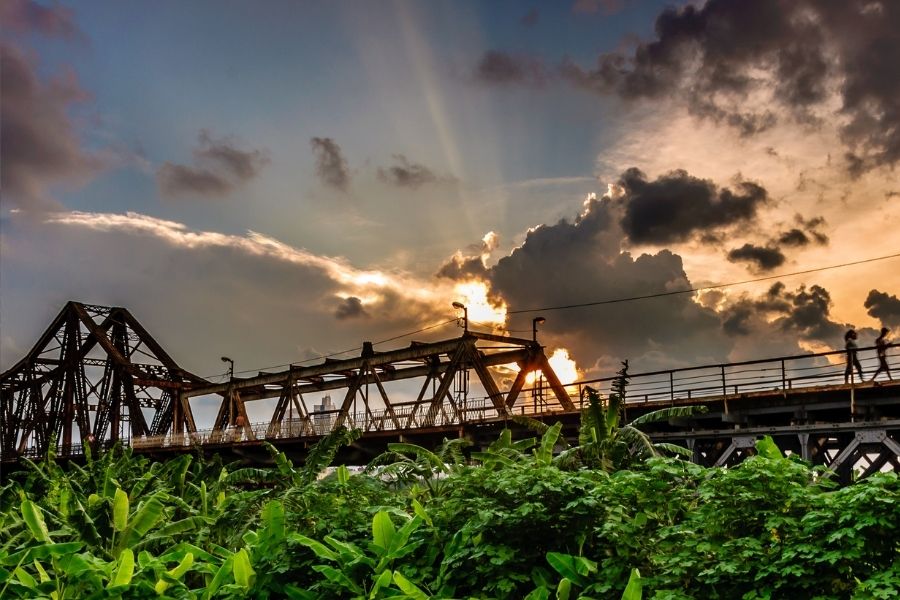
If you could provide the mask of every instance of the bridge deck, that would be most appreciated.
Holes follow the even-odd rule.
[[[78,459],[84,442],[100,448],[121,441],[141,453],[156,454],[196,451],[249,455],[260,449],[263,440],[300,452],[338,426],[362,429],[364,434],[354,451],[370,454],[396,438],[438,441],[444,437],[469,436],[476,444],[487,443],[517,415],[564,422],[568,435],[576,433],[586,385],[610,395],[614,376],[562,385],[536,341],[467,330],[462,337],[377,353],[368,343],[360,356],[212,384],[181,369],[127,310],[69,302],[28,355],[0,377],[0,460],[7,463],[44,454],[55,442],[58,456]],[[828,463],[879,454],[866,469],[897,468],[900,381],[861,382],[845,375],[846,352],[836,351],[630,374],[625,421],[662,407],[701,404],[709,408],[706,415],[652,426],[648,431],[659,439],[674,440],[694,448],[697,461],[724,464],[750,450],[754,436],[766,430],[800,440],[784,442],[801,453]],[[212,429],[197,429],[189,399],[203,395],[219,395],[222,399]],[[245,403],[268,398],[277,401],[272,417],[263,423],[250,423]],[[331,410],[306,405],[306,399],[330,390],[344,390],[343,401]],[[395,401],[385,388],[403,381],[419,389],[416,401]],[[873,348],[860,348],[858,354],[868,379],[879,365]],[[889,347],[887,363],[898,364],[898,346]],[[498,383],[496,377],[502,367],[512,376]],[[537,379],[527,386],[528,373]]]

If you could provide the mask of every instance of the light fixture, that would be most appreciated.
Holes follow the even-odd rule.
[[[464,311],[464,331],[467,335],[468,331],[468,312],[466,306],[460,302],[456,301],[452,302],[452,308],[460,309]]]
[[[234,374],[234,361],[230,358],[226,356],[221,356],[221,360],[230,364],[229,369],[229,381],[233,380]]]
[[[532,323],[533,341],[536,342],[537,340],[537,328],[539,324],[544,324],[546,321],[545,317],[540,316],[533,318]]]

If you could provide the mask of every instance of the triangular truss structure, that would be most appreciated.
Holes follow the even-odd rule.
[[[410,347],[378,353],[366,342],[361,356],[309,366],[295,366],[278,373],[264,373],[215,385],[180,368],[127,309],[68,302],[28,355],[0,377],[0,460],[14,461],[23,456],[42,456],[52,449],[59,457],[83,456],[86,445],[95,450],[121,441],[141,449],[188,447],[206,444],[229,444],[247,440],[317,437],[343,425],[370,433],[455,427],[525,411],[522,398],[528,375],[540,373],[541,382],[529,399],[546,412],[577,410],[537,341],[467,330],[462,337],[429,343],[413,342]],[[219,395],[223,398],[211,431],[198,431],[190,405],[191,398]],[[250,424],[246,402],[277,398],[271,419],[266,423]],[[311,407],[307,401],[329,391],[340,393],[339,405]],[[505,392],[495,380],[496,369],[504,366],[510,376]],[[469,393],[470,373],[484,391],[484,397],[472,398]],[[407,380],[403,390],[390,386]],[[419,390],[414,400],[408,391]],[[544,382],[550,394],[543,396]]]
[[[512,413],[531,373],[540,372],[553,396],[546,399],[548,410],[572,411],[576,408],[549,362],[540,344],[533,340],[468,331],[462,337],[430,343],[415,342],[408,348],[377,353],[366,343],[360,357],[340,360],[329,359],[318,365],[293,367],[279,373],[261,373],[256,376],[184,391],[184,398],[216,394],[223,396],[210,442],[242,439],[298,437],[320,435],[342,425],[361,429],[365,432],[410,430],[451,425],[460,425],[488,417],[505,417]],[[250,427],[245,403],[269,398],[278,398],[270,423],[261,430]],[[384,384],[404,380],[418,380],[422,382],[415,400],[401,401],[390,396]],[[518,371],[507,392],[501,391],[490,368],[515,364]],[[309,406],[306,398],[340,390],[342,401],[333,407]],[[470,370],[485,392],[486,402],[476,406],[469,402],[468,385]],[[234,432],[230,438],[223,433],[230,430]]]
[[[26,357],[0,376],[0,451],[4,460],[30,455],[44,455],[55,441],[57,456],[82,455],[84,443],[97,447],[140,436],[151,436],[197,431],[189,404],[181,399],[181,390],[208,385],[207,381],[180,368],[133,316],[124,308],[92,305],[69,301]]]

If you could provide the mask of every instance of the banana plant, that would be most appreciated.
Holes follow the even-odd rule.
[[[397,560],[409,555],[421,545],[421,541],[410,542],[409,537],[424,521],[419,515],[409,518],[398,530],[387,511],[379,511],[372,518],[372,538],[367,551],[354,544],[326,536],[323,543],[297,533],[289,535],[291,540],[308,548],[320,559],[327,562],[313,566],[314,570],[322,575],[323,579],[310,590],[292,589],[295,598],[318,598],[325,594],[335,594],[345,597],[359,599],[395,598],[417,600],[422,600],[432,597],[393,568]]]
[[[133,564],[129,566],[129,556],[125,553],[115,561],[104,561],[87,553],[79,553],[85,544],[78,542],[58,542],[53,540],[59,533],[49,530],[42,509],[31,500],[26,499],[21,502],[19,514],[28,534],[25,548],[9,553],[6,549],[0,550],[0,582],[5,582],[0,590],[0,598],[49,598],[56,600],[87,597],[89,593],[106,588],[115,592],[129,585],[133,571]]]
[[[464,450],[471,443],[462,437],[457,439],[445,439],[434,452],[413,443],[388,443],[388,451],[378,457],[368,465],[367,471],[381,477],[406,485],[422,482],[431,497],[441,496],[445,490],[444,485],[446,477],[467,466]]]
[[[534,577],[541,582],[533,591],[526,596],[524,600],[549,600],[554,591],[556,600],[568,600],[572,599],[587,600],[591,597],[593,581],[591,576],[598,572],[598,564],[582,556],[553,552],[548,552],[545,559],[561,578],[558,583],[554,586],[542,576]],[[632,570],[620,600],[641,600],[643,595],[641,577],[637,568]]]
[[[512,432],[508,429],[503,429],[495,442],[491,443],[487,450],[471,453],[472,458],[479,461],[484,468],[491,469],[497,469],[505,467],[510,467],[529,460],[527,452],[537,445],[537,439],[533,437],[514,441],[512,439]],[[546,434],[548,428],[541,432]]]
[[[628,361],[624,361],[612,386],[612,391],[605,400],[597,390],[587,385],[582,392],[587,401],[587,406],[582,412],[578,446],[565,450],[556,457],[554,463],[561,468],[596,468],[609,472],[626,469],[664,452],[691,456],[688,450],[672,444],[654,444],[646,433],[638,429],[641,425],[705,413],[708,408],[700,406],[673,407],[650,412],[624,425],[621,424],[625,407],[628,379]]]

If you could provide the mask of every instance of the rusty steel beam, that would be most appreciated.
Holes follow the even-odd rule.
[[[127,419],[132,435],[159,435],[171,431],[196,430],[189,405],[182,404],[176,409],[174,401],[183,387],[209,383],[181,369],[142,326],[124,308],[100,307],[69,301],[63,308],[28,354],[0,376],[0,414],[4,415],[0,428],[0,451],[5,459],[18,456],[27,451],[42,455],[49,451],[51,440],[56,439],[56,451],[62,456],[69,454],[74,448],[111,443],[119,439],[120,427]],[[134,363],[131,359],[139,348],[141,353],[160,364]],[[154,408],[152,426],[145,418],[142,408]],[[99,348],[103,353],[102,357],[86,356]],[[95,413],[92,424],[89,412]]]
[[[330,360],[322,364],[305,367],[295,367],[281,372],[264,374],[244,379],[237,379],[233,382],[192,388],[184,393],[188,398],[202,395],[223,394],[231,384],[236,390],[266,385],[285,384],[290,374],[295,379],[305,379],[328,375],[357,371],[367,362],[374,367],[380,367],[392,363],[422,360],[430,356],[453,352],[463,338],[445,341],[425,344],[417,344],[406,349],[377,353],[373,357],[338,360]]]
[[[224,396],[214,428],[221,430],[241,422],[249,426],[244,402],[280,396],[270,427],[277,429],[295,404],[301,417],[309,420],[310,414],[302,395],[346,388],[338,420],[346,419],[351,406],[361,397],[367,419],[380,420],[398,429],[407,417],[395,411],[385,384],[415,378],[426,379],[416,404],[428,405],[426,420],[436,417],[448,399],[458,418],[462,418],[455,394],[468,394],[468,383],[459,391],[451,393],[457,374],[473,369],[499,412],[506,413],[508,395],[498,387],[489,368],[504,364],[547,364],[541,346],[532,340],[470,331],[458,338],[428,343],[413,342],[408,348],[374,353],[369,344],[361,357],[339,360],[329,359],[318,365],[297,367],[215,385],[180,368],[144,327],[124,308],[98,306],[69,301],[26,356],[0,376],[0,450],[4,457],[46,453],[53,438],[63,455],[82,445],[113,442],[121,436],[147,436],[182,435],[197,431],[189,400],[193,397],[214,394]],[[367,386],[374,385],[386,414],[375,418]],[[478,349],[478,342],[493,342],[493,347]],[[430,398],[427,393],[432,381],[438,389]],[[132,362],[139,353],[151,361]]]
[[[378,377],[382,383],[425,377],[432,371],[445,372],[450,362],[441,362],[440,365],[424,365],[412,367],[398,368],[394,371],[382,372]],[[348,377],[343,379],[327,380],[321,383],[294,383],[293,389],[297,392],[302,394],[319,392],[347,388],[349,381]],[[525,359],[530,355],[528,350],[512,350],[486,356],[483,361],[486,366],[496,366],[517,363]],[[245,402],[280,397],[283,387],[278,389],[264,390],[254,393],[246,393],[242,395]],[[371,374],[362,379],[361,384],[375,384],[375,379]],[[185,397],[194,397],[196,389],[183,393]]]
[[[233,382],[193,388],[186,392],[186,397],[215,394],[223,394],[231,384],[236,390],[266,385],[284,384],[290,375],[295,379],[312,379],[325,376],[358,371],[367,363],[372,367],[389,369],[395,363],[427,359],[432,356],[452,353],[465,340],[485,340],[508,343],[513,346],[528,348],[542,353],[541,349],[532,340],[475,332],[470,332],[460,338],[432,343],[415,342],[408,348],[384,352],[378,352],[370,357],[360,357],[340,360],[328,359],[322,364],[303,367],[295,367],[276,373],[265,373],[245,379],[237,379]]]

